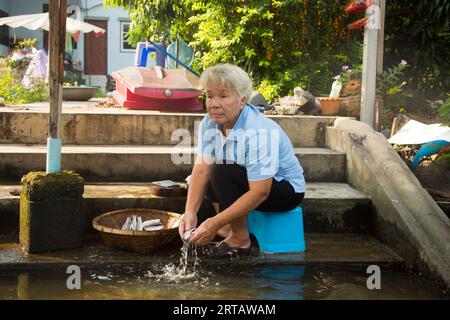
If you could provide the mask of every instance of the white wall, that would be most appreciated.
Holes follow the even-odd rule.
[[[108,22],[107,38],[108,48],[108,62],[107,73],[110,74],[114,71],[116,71],[125,67],[130,66],[134,63],[134,52],[131,53],[127,52],[121,52],[120,49],[121,44],[120,41],[121,37],[120,22],[122,20],[129,20],[128,12],[120,8],[112,7],[105,9],[101,0],[87,0],[88,6],[87,10],[81,10],[85,20],[86,19],[96,19],[101,20],[106,19]],[[76,56],[80,58],[83,54],[83,41],[80,41]],[[81,2],[85,6],[85,0]]]

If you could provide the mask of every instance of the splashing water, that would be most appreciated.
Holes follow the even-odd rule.
[[[208,277],[202,277],[200,273],[200,259],[197,253],[197,245],[193,243],[188,242],[184,242],[180,250],[181,251],[181,255],[178,266],[171,264],[165,265],[162,270],[162,274],[154,274],[149,271],[147,272],[147,276],[151,278],[155,278],[159,281],[164,280],[162,281],[173,282],[178,283],[182,281],[188,280],[203,284],[208,281]],[[190,255],[192,255],[193,259],[190,259]]]

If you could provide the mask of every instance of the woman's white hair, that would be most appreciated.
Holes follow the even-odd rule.
[[[202,89],[207,90],[208,88],[208,82],[212,81],[212,82],[223,85],[228,85],[234,89],[239,99],[246,97],[248,102],[253,92],[252,85],[253,87],[252,81],[248,74],[244,70],[239,67],[235,65],[229,64],[220,64],[215,66],[207,68],[202,74],[199,83]]]

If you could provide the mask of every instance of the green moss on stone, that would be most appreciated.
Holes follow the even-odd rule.
[[[29,207],[30,202],[26,200],[22,191],[21,195],[20,206],[20,231],[19,233],[20,243],[25,244],[29,243],[30,236],[29,232],[30,228],[30,205]],[[28,248],[26,245],[25,248],[28,252]]]
[[[36,172],[31,172],[22,177],[21,184],[22,182],[22,194],[23,198],[29,201],[39,201],[58,198],[81,198],[84,192],[84,179],[78,174],[72,171],[63,171],[58,173]]]

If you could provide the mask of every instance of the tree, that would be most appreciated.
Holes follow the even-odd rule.
[[[450,86],[450,0],[422,0],[418,1],[396,0],[388,0],[386,14],[386,36],[385,40],[386,56],[386,63],[393,63],[403,58],[408,61],[411,67],[407,72],[409,87],[414,90],[422,91],[425,97],[435,97],[440,94],[444,97]]]
[[[334,75],[338,74],[343,64],[356,65],[361,63],[362,57],[362,30],[350,33],[345,26],[358,17],[343,14],[343,7],[351,0],[212,0],[208,1],[192,0],[169,1],[165,0],[104,0],[105,5],[121,6],[129,9],[132,22],[129,40],[134,43],[148,38],[167,44],[178,37],[188,42],[197,51],[194,67],[199,73],[208,66],[222,62],[238,64],[251,74],[258,89],[269,99],[292,92],[293,87],[298,85],[317,94],[329,92]],[[387,0],[385,42],[386,53],[385,65],[390,66],[404,59],[412,66],[407,71],[409,90],[420,90],[423,96],[430,97],[446,92],[450,86],[450,0]]]
[[[106,5],[118,5],[129,9],[132,20],[130,39],[133,43],[149,37],[154,41],[170,42],[178,37],[190,43],[197,53],[194,68],[199,71],[209,66],[223,62],[233,63],[242,67],[252,76],[258,89],[269,99],[279,95],[285,95],[297,85],[316,93],[327,93],[330,89],[333,77],[343,64],[360,59],[360,45],[344,27],[349,21],[342,9],[347,0],[325,1],[295,0],[274,1],[263,0],[241,1],[234,0],[212,1],[187,0],[181,1],[149,0],[103,0]]]

